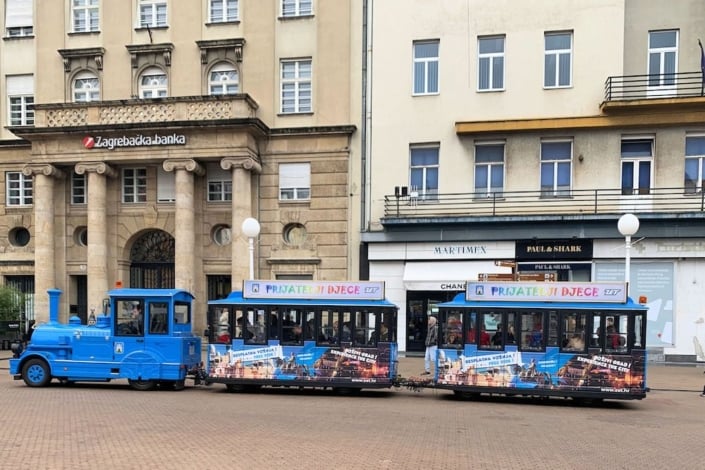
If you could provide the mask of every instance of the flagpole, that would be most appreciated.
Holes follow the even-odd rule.
[[[698,44],[700,48],[701,52],[701,96],[703,96],[705,89],[705,50],[703,50],[703,46],[700,39],[698,39]]]

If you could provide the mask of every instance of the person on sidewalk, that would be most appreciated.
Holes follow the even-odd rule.
[[[437,351],[438,331],[437,319],[433,316],[428,316],[428,326],[425,344],[425,353],[424,362],[425,370],[422,375],[427,375],[431,374],[431,361],[435,364]]]

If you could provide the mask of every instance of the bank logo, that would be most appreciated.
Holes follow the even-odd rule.
[[[95,143],[95,139],[91,136],[87,136],[85,137],[84,137],[82,142],[83,142],[84,147],[88,149],[92,149],[94,147]]]

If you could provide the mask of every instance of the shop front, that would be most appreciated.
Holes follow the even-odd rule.
[[[467,280],[477,280],[481,274],[511,274],[512,269],[494,262],[514,259],[514,242],[464,242],[430,243],[388,243],[370,244],[368,252],[370,272],[370,280],[385,281],[388,300],[396,304],[399,308],[397,335],[400,350],[412,353],[421,353],[426,349],[424,345],[428,316],[436,313],[438,304],[452,299],[456,294],[464,292]]]

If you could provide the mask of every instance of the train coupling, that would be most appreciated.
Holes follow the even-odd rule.
[[[205,369],[202,364],[193,368],[188,371],[188,376],[194,380],[194,385],[200,385],[204,384],[207,385],[211,385],[207,380],[207,374]]]

